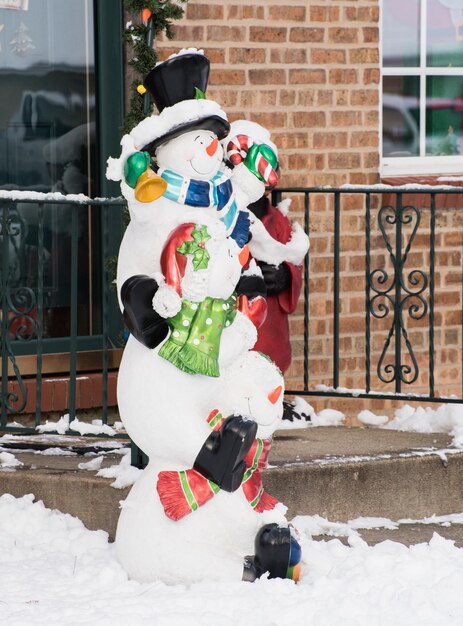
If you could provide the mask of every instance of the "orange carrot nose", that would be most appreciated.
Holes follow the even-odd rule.
[[[213,156],[217,150],[218,146],[218,142],[219,143],[217,138],[214,138],[210,144],[206,149],[206,151],[209,156]]]
[[[268,399],[272,404],[276,404],[281,394],[282,390],[282,386],[279,386],[274,389],[268,394]]]
[[[245,266],[249,259],[250,254],[249,247],[246,243],[239,254],[239,258],[238,256],[241,266],[243,267]]]

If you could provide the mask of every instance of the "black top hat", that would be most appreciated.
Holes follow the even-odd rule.
[[[175,56],[156,66],[145,78],[144,85],[151,94],[160,114],[167,107],[171,107],[180,102],[187,100],[194,100],[198,89],[204,93],[207,87],[210,65],[209,59],[202,54],[196,53],[188,53]],[[141,149],[153,152],[161,144],[188,131],[196,129],[203,129],[212,130],[221,140],[228,134],[230,126],[227,120],[215,115],[210,115],[177,125],[161,137],[156,138]]]

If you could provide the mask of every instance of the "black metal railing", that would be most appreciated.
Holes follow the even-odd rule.
[[[122,199],[99,200],[56,198],[51,195],[18,193],[16,199],[0,196],[0,310],[1,314],[0,341],[1,363],[0,425],[3,430],[29,432],[42,423],[44,359],[60,354],[61,361],[66,358],[69,364],[61,370],[69,379],[67,412],[71,423],[76,415],[77,363],[79,354],[84,348],[100,359],[101,385],[101,398],[96,404],[103,423],[108,421],[108,367],[110,350],[117,346],[117,329],[120,325],[115,294],[106,262],[112,251],[110,247],[110,213],[120,212],[125,203]],[[54,310],[48,301],[52,298],[65,301],[66,306],[55,306],[55,311],[65,309],[66,318],[59,333],[53,329],[50,337],[46,336],[43,313]],[[82,325],[80,299],[82,288],[82,274],[87,274],[85,281],[88,298],[86,313],[88,319],[98,318],[98,324],[89,323],[82,334],[78,328]],[[24,413],[28,405],[33,407],[34,417],[27,427],[18,429],[12,423],[12,417]],[[85,273],[79,265],[83,255],[79,249],[82,237],[86,239]],[[51,272],[59,279],[45,276],[45,269],[53,265]],[[27,372],[22,372],[20,362],[28,362]],[[33,403],[30,397],[31,389],[35,395]],[[52,257],[60,249],[58,259]],[[58,236],[52,241],[52,235],[58,232]],[[116,322],[111,322],[115,310]],[[52,282],[61,282],[58,287]]]
[[[329,233],[332,244],[329,252],[332,256],[332,370],[328,385],[311,385],[311,363],[310,304],[314,295],[310,291],[311,274],[310,261],[317,253],[311,252],[304,262],[305,277],[304,286],[303,384],[302,388],[288,390],[288,394],[394,399],[460,402],[463,395],[463,317],[463,277],[462,272],[463,238],[461,222],[463,214],[463,188],[419,186],[392,187],[384,185],[362,186],[346,185],[340,188],[281,188],[273,191],[273,202],[277,203],[285,196],[293,197],[296,210],[303,210],[303,218],[306,232],[310,235],[318,216],[331,215],[332,229]],[[341,232],[342,204],[347,199],[363,222],[364,277],[359,279],[359,288],[364,292],[364,327],[363,331],[364,357],[363,387],[352,389],[341,387],[340,365],[341,307],[346,295],[342,292],[340,262],[343,255],[359,251],[348,246],[341,250]],[[445,249],[445,243],[436,246],[436,223],[438,212],[449,233],[460,233],[456,247],[456,261],[454,279],[458,283],[454,292],[460,295],[453,304],[453,310],[459,317],[456,330],[457,343],[452,347],[455,365],[459,378],[458,383],[453,382],[451,395],[436,389],[436,314],[436,253]],[[420,366],[410,337],[408,325],[413,322],[424,323],[428,345],[420,345],[420,359],[427,373],[427,384],[417,384],[420,372]],[[372,349],[372,324],[374,320],[384,321],[382,347],[376,351]],[[428,262],[426,267],[415,267],[407,262],[417,245],[418,235],[420,239],[419,249]],[[324,210],[311,213],[311,204],[321,195],[327,200]],[[382,266],[375,266],[374,259],[385,255],[386,259]],[[440,276],[440,293],[446,292]],[[440,330],[441,334],[446,330],[441,319]],[[423,216],[427,217],[427,225],[423,225]],[[445,364],[440,364],[440,370],[445,369]],[[373,236],[374,227],[379,232]],[[458,216],[453,221],[450,215]]]
[[[293,360],[302,363],[301,371],[289,380],[300,379],[288,393],[310,395],[462,402],[462,314],[461,238],[452,244],[457,260],[451,272],[459,297],[453,297],[440,311],[440,299],[446,289],[437,259],[447,250],[444,236],[457,234],[463,211],[463,189],[442,187],[366,187],[346,186],[339,188],[281,188],[273,192],[274,203],[285,197],[293,198],[292,214],[302,218],[312,241],[311,252],[304,262],[305,276],[302,301],[303,330],[299,339],[301,357],[297,352]],[[118,248],[110,239],[112,216],[126,204],[120,199],[98,200],[40,197],[14,199],[0,196],[0,305],[1,315],[0,348],[1,354],[0,425],[3,430],[15,430],[13,418],[27,409],[31,387],[35,396],[32,430],[43,421],[44,360],[57,351],[67,356],[69,384],[68,410],[71,422],[76,415],[78,362],[82,350],[90,350],[99,356],[102,382],[100,413],[105,424],[108,414],[108,382],[109,356],[120,340],[121,318],[105,260]],[[49,268],[54,253],[50,246],[47,219],[54,212],[66,215],[66,229],[60,245],[65,248],[60,275],[67,276],[67,331],[59,337],[50,337],[46,315],[50,310]],[[321,339],[312,328],[312,306],[318,297],[327,301],[323,316],[327,320],[321,352],[312,354],[312,344]],[[97,306],[87,305],[87,314],[93,317],[91,332],[82,329],[81,280],[85,271],[93,277],[87,291],[93,293]],[[310,284],[319,277],[316,262],[320,255],[315,244],[325,236],[327,242],[322,255],[329,261],[329,271],[320,274],[322,282],[329,284],[328,294],[321,295]],[[450,358],[459,372],[459,390],[455,382],[440,384],[440,375],[447,367],[440,355]],[[86,256],[95,248],[92,263],[82,268],[82,242],[90,240]],[[317,364],[322,358],[330,362],[330,372],[315,372]],[[351,298],[364,304],[353,315],[347,310]],[[26,355],[34,362],[25,373],[22,367]],[[346,347],[342,341],[353,339],[356,343],[355,350]],[[359,262],[354,273],[347,261],[352,257]],[[354,220],[345,227],[344,220],[353,216]],[[446,326],[446,317],[451,315],[451,328]],[[353,331],[345,321],[357,323]],[[349,361],[356,349],[354,366]],[[346,278],[355,284],[345,287]],[[348,380],[363,381],[353,386]],[[36,386],[27,385],[32,377]],[[82,230],[82,219],[88,225]]]

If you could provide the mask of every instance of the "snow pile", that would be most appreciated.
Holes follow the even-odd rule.
[[[94,458],[87,462],[79,463],[78,466],[79,469],[89,471],[95,471],[100,469],[104,456],[98,456]]]
[[[131,465],[131,452],[130,449],[121,451],[122,457],[120,463],[106,468],[100,469],[96,475],[106,478],[115,478],[115,481],[110,484],[113,488],[123,489],[134,484],[142,472],[143,471]],[[88,467],[84,469],[89,469]]]
[[[92,423],[83,422],[76,418],[70,422],[70,418],[69,414],[66,414],[56,422],[50,422],[47,420],[45,424],[38,425],[36,428],[38,432],[43,433],[57,432],[62,435],[66,434],[70,430],[77,432],[81,435],[106,435],[113,436],[117,434],[116,430],[105,424],[103,424],[102,420],[92,420]]]
[[[277,430],[282,430],[297,429],[306,427],[329,426],[339,426],[344,422],[345,416],[342,412],[332,409],[323,409],[317,414],[313,407],[300,396],[295,396],[290,404],[293,414],[293,421],[287,419],[283,420]]]
[[[436,408],[426,407],[413,407],[406,405],[395,411],[394,418],[383,427],[389,429],[404,431],[426,433],[449,433],[453,438],[453,443],[456,447],[463,448],[463,404],[443,404]]]
[[[389,419],[387,415],[377,415],[372,412],[368,410],[363,410],[358,414],[357,419],[362,423],[368,426],[381,426],[387,423]]]
[[[253,584],[240,582],[224,583],[206,582],[189,586],[167,586],[161,583],[141,584],[129,581],[115,558],[113,545],[108,544],[106,532],[87,530],[78,519],[45,508],[41,502],[34,503],[31,495],[18,499],[6,494],[0,498],[0,624],[7,626],[73,626],[77,624],[119,626],[135,623],[162,626],[289,626],[296,624],[316,624],[320,626],[460,626],[463,622],[463,551],[436,534],[430,542],[409,547],[388,540],[371,548],[357,536],[350,536],[346,547],[338,539],[311,542],[304,516],[296,519],[303,548],[303,577],[298,586],[287,580],[260,580]]]
[[[14,455],[8,452],[0,452],[0,469],[9,469],[18,467],[23,465],[23,463],[17,459],[16,459]]]

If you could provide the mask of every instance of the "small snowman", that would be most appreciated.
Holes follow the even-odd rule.
[[[247,354],[256,341],[256,328],[247,315],[239,310],[237,287],[242,270],[254,245],[266,251],[271,262],[300,262],[307,248],[307,238],[298,228],[287,246],[274,241],[245,207],[263,194],[266,172],[277,168],[276,159],[270,147],[258,144],[232,172],[224,166],[222,143],[230,128],[227,117],[218,104],[205,98],[210,63],[203,54],[190,48],[154,67],[144,82],[160,112],[145,119],[122,139],[121,158],[108,160],[108,178],[121,181],[121,189],[128,202],[131,219],[120,248],[117,281],[120,304],[130,334],[121,363],[118,380],[118,402],[122,420],[133,441],[149,456],[150,462],[132,490],[121,512],[116,539],[117,554],[132,578],[140,580],[195,581],[220,574],[226,579],[243,576],[243,557],[251,553],[249,529],[241,528],[243,517],[251,515],[254,536],[263,522],[253,509],[240,513],[233,502],[246,471],[246,458],[255,443],[257,426],[253,416],[231,408],[217,430],[212,430],[206,418],[218,403],[226,371]],[[182,472],[189,467],[200,473],[220,493],[196,514],[175,521],[167,515],[156,486],[164,472]],[[291,543],[288,529],[273,522],[262,538],[266,553],[285,553],[269,563],[270,574],[280,575],[288,564]],[[252,562],[254,577],[262,574],[262,558]],[[236,397],[243,395],[237,382]]]

